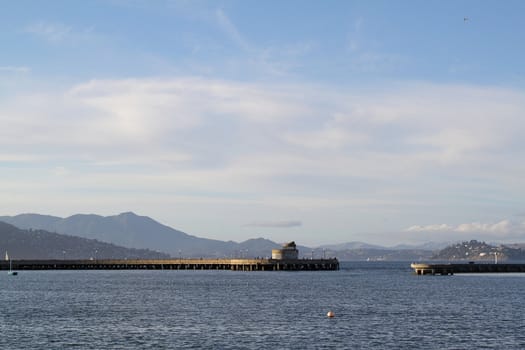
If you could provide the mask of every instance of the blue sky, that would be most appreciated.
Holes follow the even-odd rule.
[[[383,244],[410,243],[478,238],[493,241],[525,241],[524,131],[525,90],[523,1],[329,1],[118,1],[62,2],[22,1],[2,3],[0,14],[0,212],[4,215],[32,212],[62,216],[78,213],[115,214],[130,210],[198,236],[237,241],[260,236],[281,242],[291,240],[310,245],[358,240]]]

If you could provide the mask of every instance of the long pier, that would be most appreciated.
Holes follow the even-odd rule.
[[[525,264],[494,264],[484,263],[478,264],[474,263],[452,264],[435,264],[413,263],[412,262],[411,267],[416,275],[452,275],[456,273],[514,273],[525,272]]]
[[[146,270],[222,270],[245,271],[322,271],[339,270],[339,261],[335,258],[330,259],[295,259],[291,260],[269,259],[173,259],[151,260],[115,259],[79,260],[12,260],[12,270],[137,270],[141,269]],[[0,261],[0,270],[9,270],[9,261]]]

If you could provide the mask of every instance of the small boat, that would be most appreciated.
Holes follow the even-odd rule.
[[[9,275],[15,276],[19,274],[18,273],[17,271],[13,271],[12,268],[12,262],[10,259],[10,264],[8,274]]]
[[[10,275],[14,276],[18,275],[18,273],[17,271],[13,271],[12,268],[12,262],[11,258],[10,260],[7,252],[6,250],[5,259],[5,260],[9,260],[9,268],[8,275]]]

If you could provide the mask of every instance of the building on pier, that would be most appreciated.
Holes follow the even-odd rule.
[[[296,245],[294,241],[291,242],[286,244],[284,244],[282,249],[273,249],[272,252],[272,259],[279,260],[293,260],[298,259],[298,251],[296,247]]]

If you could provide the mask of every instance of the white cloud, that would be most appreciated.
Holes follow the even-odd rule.
[[[449,93],[449,87],[422,86],[423,93],[409,89],[388,93],[382,92],[369,96],[326,89],[322,93],[311,87],[260,85],[190,78],[164,79],[95,80],[75,86],[66,92],[34,94],[7,101],[0,110],[2,121],[10,126],[2,131],[3,140],[11,145],[16,141],[20,146],[44,143],[50,145],[68,144],[68,148],[80,147],[89,153],[96,152],[100,162],[116,162],[135,153],[134,157],[153,160],[161,158],[194,159],[196,150],[216,141],[217,148],[212,151],[224,155],[231,149],[228,167],[260,169],[263,165],[272,172],[334,173],[366,177],[407,175],[424,173],[438,163],[455,166],[454,171],[460,172],[462,166],[484,166],[496,161],[489,157],[491,151],[500,152],[519,140],[518,133],[525,130],[520,112],[525,109],[522,96],[510,91],[507,98],[496,101],[481,97],[470,105],[459,108],[458,104],[464,105],[463,96],[476,94],[480,90],[467,88]],[[222,125],[228,129],[229,135],[219,135],[227,130],[216,130]],[[311,155],[308,150],[319,150],[321,154]],[[437,93],[447,101],[435,100]],[[300,152],[291,145],[303,148]],[[482,121],[477,120],[482,113]]]
[[[468,238],[489,239],[500,240],[502,239],[525,238],[525,222],[518,222],[505,219],[500,221],[491,223],[483,223],[479,222],[465,223],[453,226],[446,224],[436,224],[423,226],[415,225],[406,229],[407,232],[432,233],[436,233],[442,235],[441,237],[453,237],[457,239]]]
[[[82,199],[88,193],[105,192],[105,201],[117,207],[119,195],[137,202],[148,199],[148,204],[161,203],[156,210],[168,212],[169,201],[188,202],[188,209],[214,218],[214,212],[201,212],[198,208],[224,205],[224,216],[243,209],[247,217],[257,217],[248,208],[266,212],[259,217],[298,217],[297,212],[309,216],[309,225],[305,231],[327,219],[327,226],[350,220],[363,231],[372,226],[380,230],[376,215],[396,216],[398,227],[407,227],[414,211],[439,209],[457,215],[458,207],[480,212],[489,204],[496,208],[502,203],[515,212],[524,194],[522,184],[525,168],[518,160],[525,146],[521,136],[525,131],[525,97],[523,92],[509,89],[415,83],[365,91],[323,86],[264,84],[186,77],[158,79],[91,80],[65,89],[3,97],[0,106],[0,162],[9,163],[9,168],[0,175],[5,191],[13,197],[30,181],[41,190],[30,189],[44,201],[66,191]],[[490,234],[516,231],[500,223],[487,226],[470,224],[460,227],[445,224],[410,227],[409,232],[423,232],[465,234],[477,229]],[[20,193],[15,198],[31,198],[31,193]],[[472,201],[475,196],[487,196],[489,200]],[[239,217],[229,220],[237,227]],[[119,211],[134,209],[118,207]]]
[[[57,176],[61,177],[66,176],[70,174],[70,171],[65,167],[62,166],[58,166],[54,168],[53,173]]]
[[[414,232],[422,232],[443,231],[449,231],[453,230],[453,227],[446,224],[434,224],[432,225],[428,225],[424,226],[416,225],[410,227],[405,231]]]
[[[335,150],[343,147],[348,144],[357,143],[359,144],[368,141],[368,135],[363,133],[355,132],[339,127],[327,127],[319,131],[296,132],[291,132],[284,135],[284,140],[292,144],[298,145],[306,148],[317,149],[331,149]]]
[[[519,227],[523,228],[523,225],[519,225],[512,223],[508,220],[503,220],[496,223],[481,223],[477,222],[458,225],[455,229],[456,232],[475,233],[485,233],[504,234],[508,234]]]
[[[37,161],[41,158],[35,156],[34,154],[27,154],[15,152],[13,153],[0,153],[0,162],[15,162],[24,163]]]
[[[291,220],[287,220],[289,221],[269,221],[253,222],[248,224],[242,225],[245,227],[253,227],[272,228],[286,228],[297,227],[302,225],[302,221]]]
[[[6,100],[0,109],[0,120],[8,126],[0,131],[4,146],[18,144],[18,152],[27,154],[30,144],[67,145],[66,149],[80,147],[89,153],[96,152],[100,162],[132,157],[135,150],[137,158],[156,158],[195,159],[195,153],[213,144],[215,154],[229,154],[230,163],[223,165],[234,166],[237,162],[258,168],[257,163],[263,164],[274,173],[296,169],[300,172],[331,173],[361,176],[397,176],[404,173],[408,176],[446,169],[451,165],[457,175],[473,166],[486,169],[489,173],[500,167],[497,157],[522,143],[520,135],[525,129],[521,111],[525,110],[524,96],[518,92],[495,89],[491,93],[477,88],[422,85],[412,88],[406,87],[389,92],[381,91],[366,95],[358,92],[305,86],[261,85],[195,78],[161,79],[94,80],[77,85],[64,92],[50,92],[20,96]],[[472,99],[472,103],[465,103],[464,97]],[[320,154],[311,154],[310,150],[319,150]],[[45,146],[38,153],[46,152]]]

